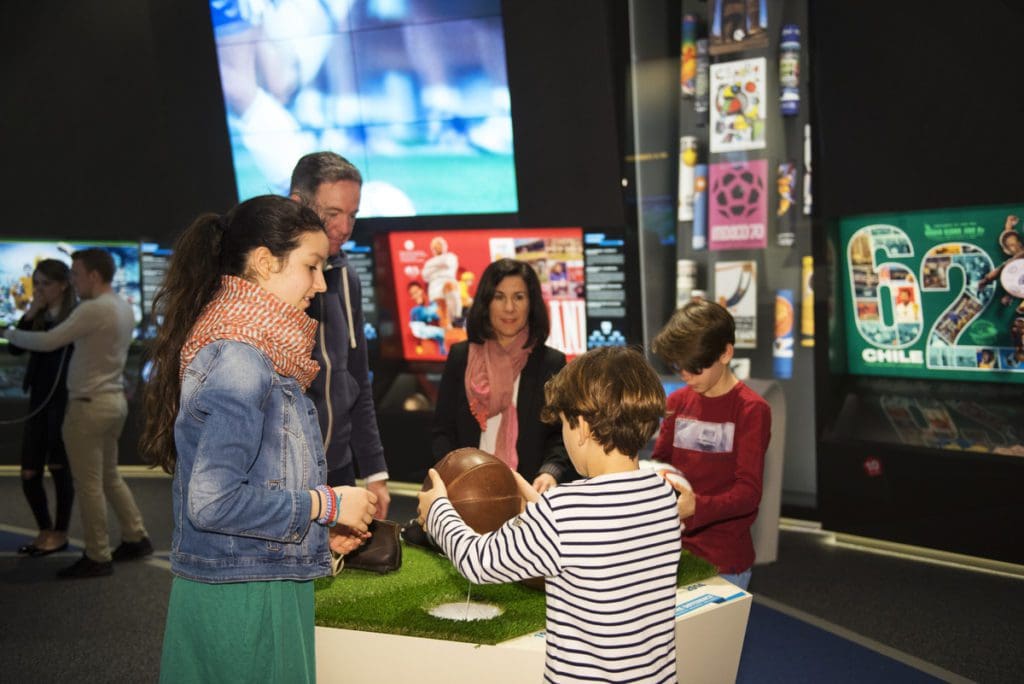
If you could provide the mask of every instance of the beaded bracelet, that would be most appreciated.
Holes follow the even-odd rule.
[[[340,496],[337,496],[333,488],[329,488],[329,497],[331,504],[330,520],[327,524],[328,527],[333,527],[337,524],[340,513]]]
[[[330,487],[321,484],[316,486],[315,490],[322,494],[325,504],[324,509],[317,521],[320,525],[332,526],[336,523],[337,515],[337,508],[335,496],[333,491]]]

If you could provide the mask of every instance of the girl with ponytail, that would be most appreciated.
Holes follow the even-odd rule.
[[[199,217],[177,241],[164,285],[153,303],[161,326],[151,354],[153,369],[144,397],[146,421],[141,444],[144,456],[173,475],[174,532],[170,559],[174,574],[162,654],[161,681],[314,681],[315,669],[312,579],[331,574],[328,528],[340,523],[344,533],[332,536],[330,547],[345,554],[366,539],[377,497],[361,487],[326,487],[326,464],[316,411],[304,392],[320,369],[311,356],[317,323],[304,313],[312,297],[325,289],[322,267],[328,256],[328,239],[316,213],[285,197],[263,196],[245,201],[222,216],[207,214]],[[294,647],[279,648],[284,633]]]

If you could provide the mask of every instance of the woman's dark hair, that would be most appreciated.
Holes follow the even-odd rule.
[[[524,348],[545,343],[551,330],[547,306],[543,299],[539,278],[533,268],[525,262],[504,258],[490,263],[481,276],[472,306],[467,317],[467,337],[470,342],[481,344],[487,339],[494,339],[495,333],[490,320],[490,305],[495,296],[496,289],[505,277],[517,276],[523,279],[526,285],[529,299],[529,311],[527,323],[529,334]]]
[[[162,286],[153,300],[154,319],[160,321],[160,327],[149,353],[153,371],[144,391],[145,426],[140,441],[140,452],[145,460],[172,474],[176,459],[173,430],[179,407],[180,383],[180,352],[196,320],[220,288],[222,275],[249,277],[248,260],[250,253],[257,248],[266,247],[275,257],[284,258],[297,247],[303,233],[325,231],[315,211],[287,198],[267,195],[253,198],[238,205],[222,216],[211,213],[200,215],[178,239]]]
[[[57,324],[65,320],[77,304],[75,292],[70,282],[70,269],[64,262],[54,259],[43,259],[36,264],[34,271],[39,273],[48,280],[63,283],[65,286],[59,311],[52,323]],[[45,316],[39,315],[32,321],[32,330],[42,330],[47,324]]]

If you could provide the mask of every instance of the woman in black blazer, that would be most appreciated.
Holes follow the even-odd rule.
[[[539,416],[544,403],[544,383],[566,365],[564,353],[543,345],[550,331],[550,324],[538,277],[530,264],[510,259],[501,259],[489,265],[481,276],[474,301],[467,317],[467,341],[452,346],[446,362],[439,389],[432,430],[432,454],[435,461],[456,448],[478,447],[495,455],[513,467],[540,492],[577,477],[562,442],[560,425],[542,423]],[[511,435],[503,422],[515,419],[515,430]],[[467,383],[467,371],[474,380]]]

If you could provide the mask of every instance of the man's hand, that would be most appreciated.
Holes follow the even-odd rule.
[[[538,493],[542,493],[558,485],[555,478],[548,473],[541,473],[534,479],[532,487]]]
[[[445,484],[435,469],[431,468],[428,472],[431,482],[431,488],[426,491],[421,491],[418,495],[419,502],[417,511],[418,515],[417,519],[421,526],[426,530],[426,524],[425,520],[431,506],[438,498],[447,497],[447,492]]]
[[[536,482],[533,486],[525,480],[518,472],[513,471],[513,475],[516,481],[519,493],[523,500],[521,511],[524,510],[527,503],[535,502],[540,499],[540,495],[535,488]]]
[[[386,519],[391,498],[388,491],[387,484],[387,480],[378,480],[366,484],[366,488],[377,496],[375,519]]]

